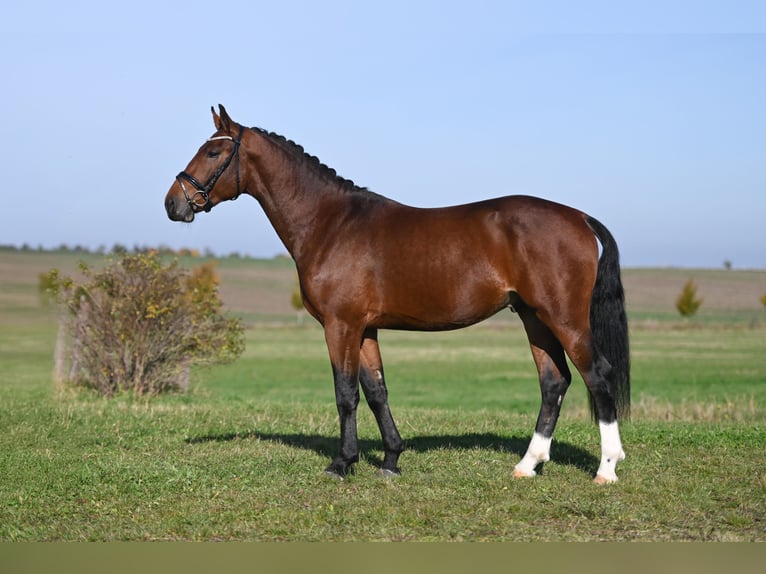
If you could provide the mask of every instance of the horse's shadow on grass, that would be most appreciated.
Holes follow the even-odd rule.
[[[524,456],[531,437],[517,435],[506,437],[493,433],[470,433],[458,435],[430,435],[410,437],[405,442],[405,452],[424,452],[449,449],[460,450],[480,449],[488,451],[514,454],[518,457]],[[273,433],[251,430],[249,431],[215,434],[186,438],[188,444],[254,439],[278,443],[301,449],[311,450],[326,458],[333,458],[337,453],[339,442],[338,437],[316,434],[288,433]],[[573,466],[584,472],[594,474],[599,462],[597,458],[587,451],[566,442],[554,441],[551,451],[551,462]],[[359,439],[360,456],[376,467],[382,466],[382,459],[379,455],[382,449],[381,440]]]

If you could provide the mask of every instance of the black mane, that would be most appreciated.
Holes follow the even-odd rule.
[[[305,151],[303,147],[291,140],[279,134],[256,127],[252,127],[251,129],[277,145],[282,149],[305,162],[315,171],[321,175],[336,182],[343,188],[351,191],[355,191],[371,193],[367,188],[356,185],[353,181],[349,180],[338,175],[336,171],[323,163],[315,156],[311,155]]]

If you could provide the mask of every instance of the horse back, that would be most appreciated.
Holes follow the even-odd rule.
[[[598,252],[593,234],[588,227],[582,212],[554,202],[527,196],[508,196],[473,203],[441,208],[416,208],[392,202],[354,210],[342,222],[335,237],[328,237],[324,260],[301,279],[305,298],[317,315],[345,313],[362,317],[370,326],[426,330],[459,328],[483,320],[505,307],[517,293],[532,299],[540,281],[554,281],[557,275],[587,274],[591,268],[594,279]]]

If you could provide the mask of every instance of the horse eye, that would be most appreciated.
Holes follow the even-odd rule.
[[[207,158],[212,159],[217,158],[220,154],[220,152],[216,151],[209,151],[207,154]]]

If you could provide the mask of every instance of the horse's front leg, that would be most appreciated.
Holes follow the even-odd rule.
[[[332,367],[337,408],[340,422],[340,451],[326,470],[326,474],[340,478],[345,477],[352,464],[359,460],[356,412],[359,401],[359,368],[362,328],[356,329],[347,324],[336,321],[325,325],[325,335]]]
[[[383,442],[385,455],[380,470],[380,474],[386,477],[400,474],[397,464],[400,455],[404,448],[404,443],[398,431],[390,410],[388,402],[388,395],[376,330],[368,330],[364,335],[361,350],[360,382],[369,406],[377,421]]]

